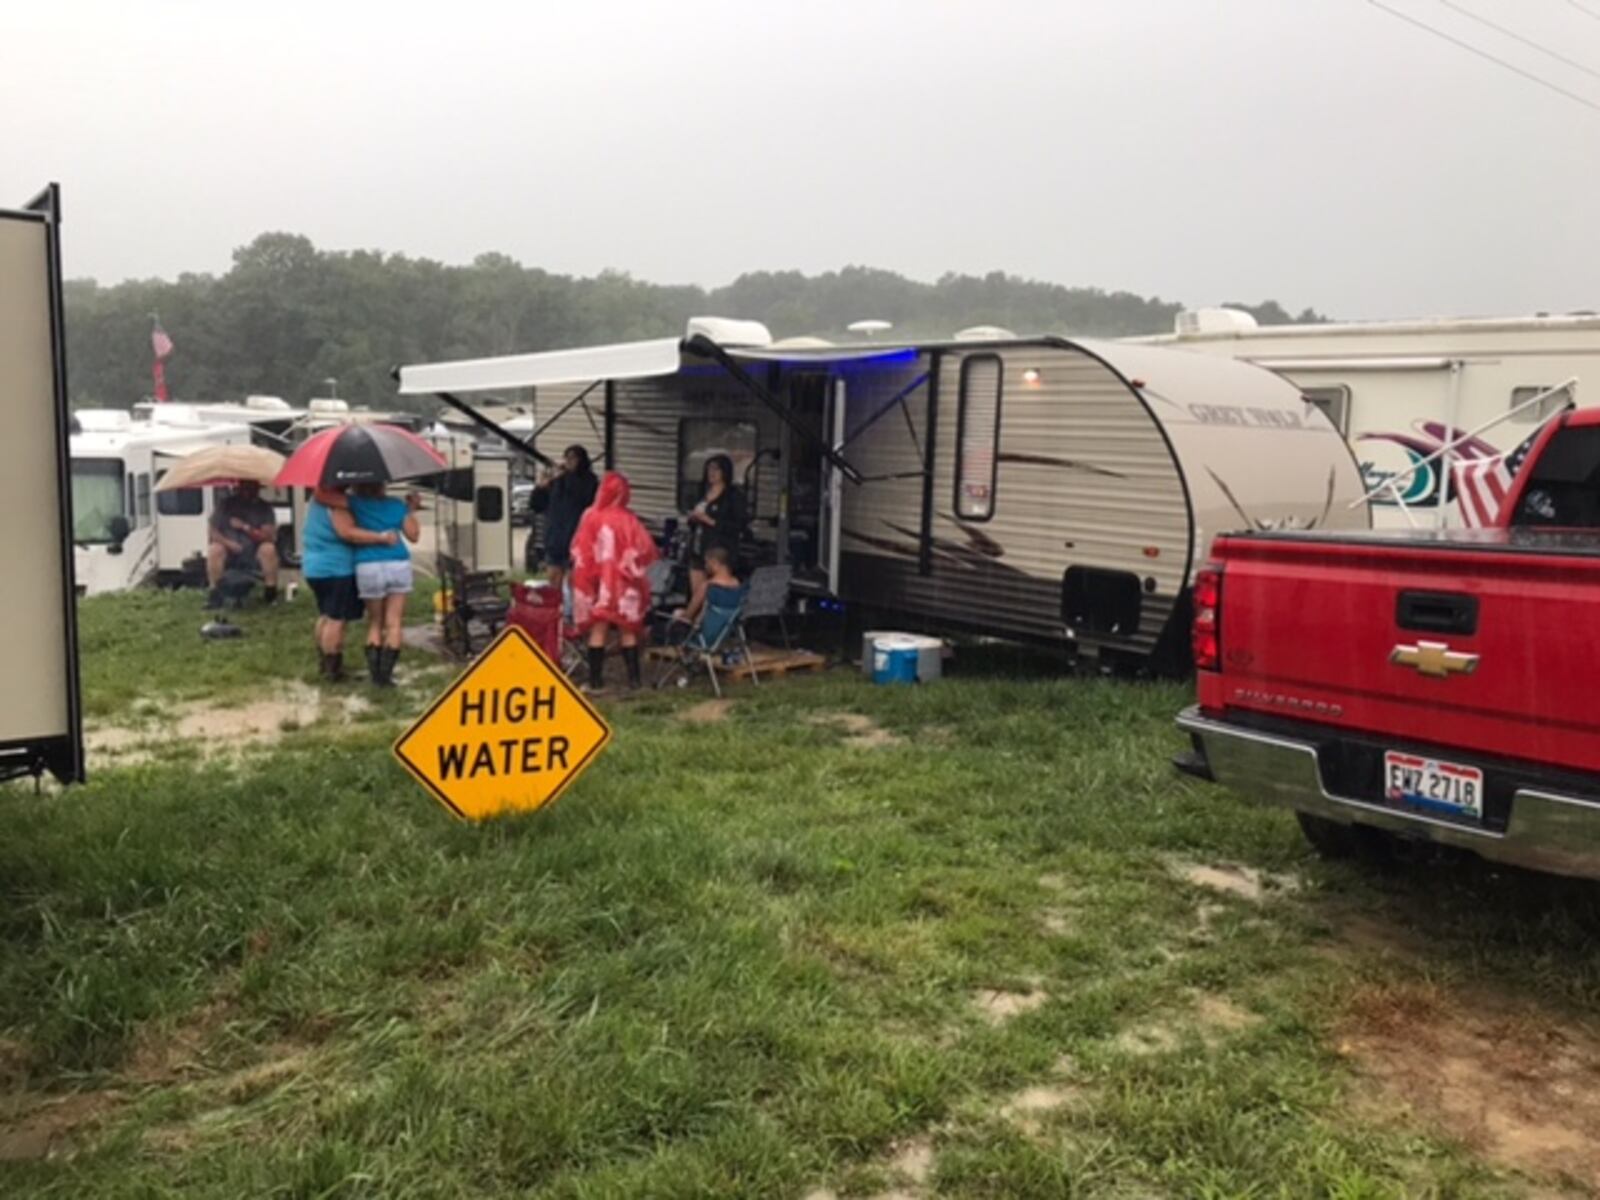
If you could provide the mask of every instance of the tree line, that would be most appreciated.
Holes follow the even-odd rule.
[[[386,408],[398,403],[388,371],[397,364],[466,358],[672,335],[692,316],[709,314],[760,320],[779,338],[803,334],[846,340],[845,325],[864,317],[893,321],[896,336],[944,337],[973,324],[996,324],[1023,334],[1052,333],[1119,336],[1171,331],[1180,305],[1154,297],[1045,283],[996,272],[981,276],[948,274],[931,284],[888,271],[855,266],[811,276],[796,271],[752,272],[718,288],[651,284],[614,271],[587,278],[553,274],[492,252],[462,266],[376,251],[323,252],[304,236],[268,232],[235,252],[228,272],[100,285],[93,280],[68,280],[65,290],[71,393],[75,407],[126,407],[149,394],[152,317],[157,315],[176,345],[166,373],[175,400],[232,400],[260,392],[298,402],[336,390],[354,403]],[[1293,318],[1276,301],[1245,307],[1264,323],[1323,319],[1310,309]]]

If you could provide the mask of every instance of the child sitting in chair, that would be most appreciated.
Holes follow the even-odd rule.
[[[731,553],[728,548],[715,544],[707,547],[703,557],[707,575],[707,584],[702,612],[700,641],[707,645],[715,644],[731,616],[737,611],[746,589],[733,570]],[[673,643],[682,642],[694,624],[687,608],[678,608],[672,615],[672,628],[667,640]]]

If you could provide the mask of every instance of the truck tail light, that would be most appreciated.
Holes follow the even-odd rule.
[[[1221,617],[1223,569],[1221,564],[1212,562],[1203,567],[1196,573],[1192,589],[1193,618],[1191,644],[1195,670],[1216,670],[1220,668],[1221,656]]]

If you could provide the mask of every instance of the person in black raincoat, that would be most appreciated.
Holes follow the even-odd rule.
[[[553,471],[547,472],[535,486],[530,503],[533,512],[545,515],[545,556],[550,582],[559,589],[570,566],[570,543],[582,516],[595,500],[598,483],[588,452],[582,445],[572,445],[565,450],[561,464]]]

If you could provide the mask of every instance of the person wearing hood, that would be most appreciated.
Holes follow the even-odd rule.
[[[574,623],[588,646],[588,691],[601,690],[607,639],[612,628],[617,629],[631,689],[641,687],[639,636],[649,613],[651,593],[646,571],[658,556],[657,546],[637,516],[628,507],[632,492],[625,476],[613,470],[600,483],[594,504],[583,514],[572,537],[570,549]]]
[[[584,446],[574,444],[565,450],[561,464],[551,472],[547,472],[535,486],[530,502],[533,512],[545,514],[544,552],[550,583],[559,589],[570,566],[570,545],[582,515],[594,502],[598,485],[589,454]]]

